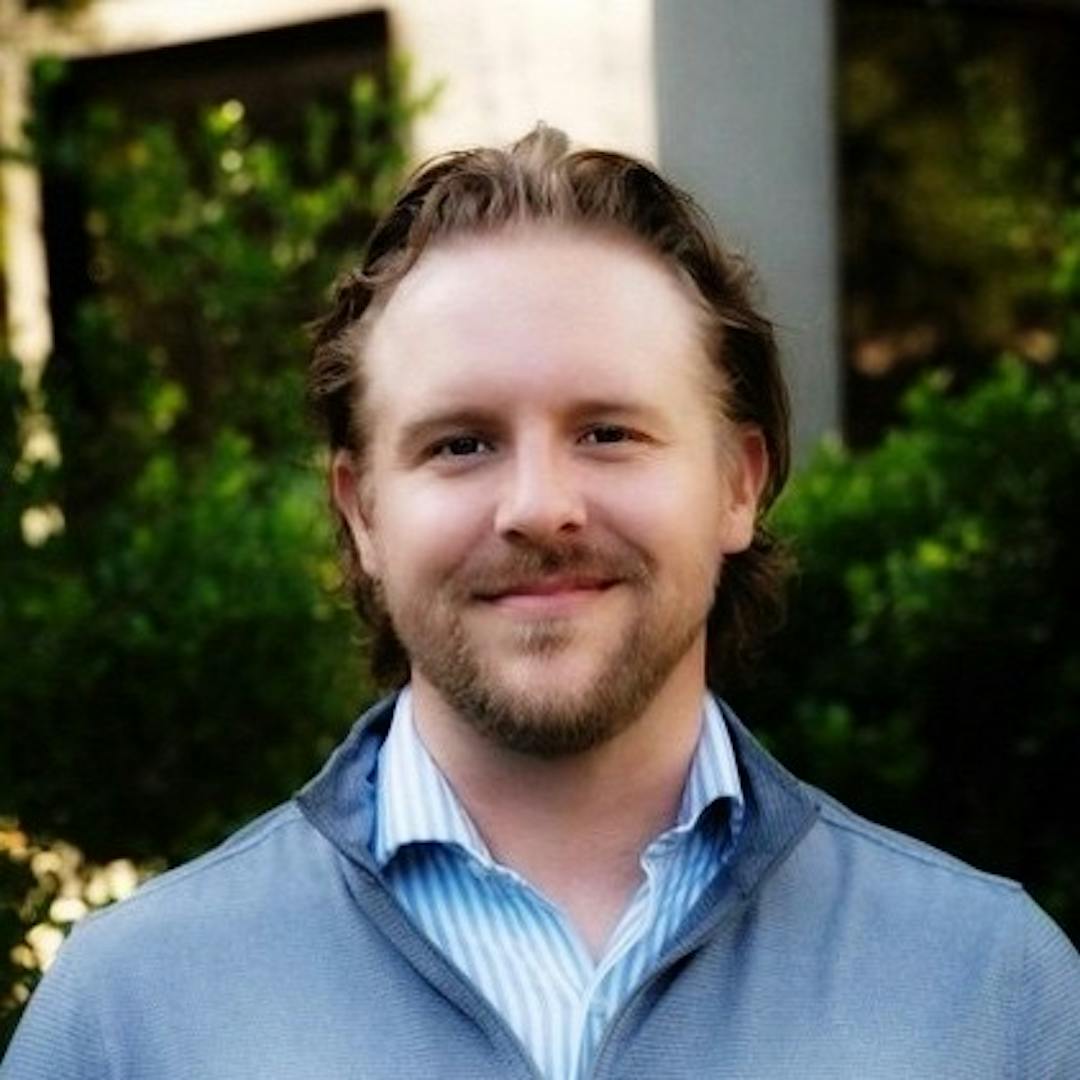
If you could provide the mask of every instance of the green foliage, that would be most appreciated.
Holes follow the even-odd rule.
[[[89,8],[93,0],[15,0],[15,8],[22,8],[24,12],[37,12],[46,13],[54,19],[58,25],[62,26],[65,21]]]
[[[896,419],[902,390],[922,371],[947,367],[963,385],[985,374],[1004,350],[1043,363],[1061,352],[1056,330],[1062,311],[1045,282],[1062,252],[1061,219],[1069,205],[1070,146],[1080,135],[1074,39],[1075,13],[1021,5],[897,4],[844,0],[836,6],[838,41],[838,113],[844,217],[842,242],[848,410],[845,435],[855,444],[869,445]]]
[[[110,504],[89,529],[72,525],[21,560],[23,573],[3,603],[4,665],[0,666],[0,691],[10,716],[33,718],[33,723],[5,725],[2,788],[16,801],[5,807],[35,832],[70,837],[95,855],[181,856],[197,850],[301,781],[343,729],[362,686],[348,615],[331,602],[325,587],[334,566],[316,479],[309,470],[284,471],[255,458],[243,437],[226,431],[194,462],[181,463],[166,449],[147,457],[127,493]]]
[[[1067,797],[1080,747],[1080,620],[1075,601],[1080,585],[1075,553],[1080,543],[1080,493],[1074,479],[1080,452],[1080,376],[1074,362],[1045,372],[1010,359],[964,396],[950,395],[944,377],[925,378],[906,396],[905,425],[872,451],[857,455],[835,446],[824,447],[777,507],[774,524],[795,543],[801,564],[788,628],[770,653],[766,674],[739,697],[740,704],[794,767],[867,814],[939,844],[986,868],[1020,878],[1074,932],[1080,928],[1080,867],[1072,821],[1047,807],[1046,793]]]
[[[1060,314],[1053,330],[1060,346],[1057,361],[1039,366],[1006,357],[986,378],[958,394],[945,373],[927,374],[905,397],[903,424],[872,451],[854,452],[827,444],[797,477],[775,511],[775,526],[793,542],[801,564],[787,629],[779,636],[757,683],[732,690],[733,697],[791,766],[868,815],[929,840],[978,865],[1022,880],[1074,937],[1080,936],[1080,863],[1072,817],[1056,807],[1068,799],[1080,750],[1080,570],[1074,553],[1080,548],[1080,491],[1075,480],[1080,451],[1080,212],[1063,212],[1054,244],[1060,256],[1043,289]]]
[[[89,271],[99,294],[76,313],[75,347],[51,365],[55,383],[77,380],[77,412],[93,429],[96,479],[101,468],[126,469],[100,437],[102,413],[125,426],[124,437],[139,445],[153,444],[165,432],[180,445],[201,444],[227,424],[245,433],[259,453],[307,445],[302,399],[304,324],[318,311],[328,283],[352,260],[405,162],[404,131],[414,112],[425,104],[405,97],[403,67],[395,65],[383,89],[371,76],[356,80],[349,100],[335,109],[322,104],[307,106],[295,138],[289,144],[256,137],[246,124],[243,104],[234,100],[205,110],[186,131],[164,123],[134,123],[112,103],[91,105],[78,125],[52,120],[46,98],[38,109],[36,137],[47,178],[86,201],[85,226],[90,238]],[[130,380],[132,367],[149,368],[147,379]]]
[[[851,29],[852,56],[842,75],[845,150],[854,168],[846,179],[851,197],[846,234],[856,304],[852,313],[862,333],[929,319],[941,320],[971,346],[998,346],[1022,325],[1026,306],[1045,301],[1046,260],[1054,251],[1062,194],[1060,152],[1051,158],[1060,168],[1048,170],[1046,157],[1031,158],[1038,135],[1039,100],[1025,85],[1027,59],[1022,42],[975,51],[962,33],[956,13],[900,12],[873,15]],[[941,280],[962,281],[971,289],[960,304],[949,294],[928,295],[924,279],[927,268]],[[871,256],[883,256],[887,246],[892,255],[887,266],[877,265]],[[887,19],[891,33],[882,37],[881,19]],[[883,281],[893,286],[892,291],[878,292]]]
[[[39,388],[28,393],[9,362],[0,363],[0,405],[14,423],[1,427],[0,547],[7,579],[0,603],[0,695],[8,721],[0,730],[0,810],[36,837],[65,837],[96,859],[164,857],[173,862],[203,848],[307,778],[368,694],[351,616],[333,597],[336,557],[322,489],[322,470],[302,407],[306,344],[302,327],[317,312],[330,281],[357,253],[381,201],[400,178],[408,121],[426,102],[409,97],[400,64],[379,79],[363,76],[342,101],[302,107],[294,140],[274,142],[249,129],[240,101],[205,108],[190,125],[136,121],[109,104],[89,105],[76,122],[52,114],[49,91],[63,70],[46,63],[35,117],[34,150],[48,183],[82,201],[92,290],[78,302]],[[62,453],[59,465],[27,455],[26,431],[32,425],[52,427]]]
[[[58,938],[81,913],[124,893],[139,874],[197,853],[310,776],[369,695],[351,613],[335,598],[336,556],[322,489],[324,470],[302,407],[307,348],[303,329],[338,271],[354,259],[382,203],[401,177],[408,123],[431,100],[410,97],[402,64],[357,80],[341,101],[299,105],[289,137],[273,142],[248,128],[242,103],[228,100],[179,123],[145,122],[106,102],[90,103],[75,116],[52,106],[65,66],[47,59],[38,65],[38,96],[29,147],[10,148],[9,159],[36,159],[56,205],[82,205],[82,220],[50,253],[70,283],[85,265],[91,286],[76,298],[40,385],[28,385],[16,363],[0,356],[0,556],[6,578],[0,604],[0,929],[0,1045]]]

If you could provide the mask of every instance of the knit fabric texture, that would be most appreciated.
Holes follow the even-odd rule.
[[[1062,933],[1018,887],[865,820],[787,774],[725,709],[747,804],[737,852],[707,888],[668,947],[606,1027],[590,1071],[597,1080],[620,1077],[897,1080],[910,1078],[1076,1080],[1080,1075],[1080,957]],[[399,1080],[406,1077],[537,1079],[538,1073],[517,1037],[480,992],[420,931],[384,882],[370,850],[372,776],[394,705],[386,701],[364,717],[317,778],[294,799],[248,826],[216,850],[143,886],[133,897],[80,924],[35,994],[0,1069],[2,1080]]]

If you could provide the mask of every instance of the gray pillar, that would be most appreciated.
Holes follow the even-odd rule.
[[[748,254],[762,278],[767,309],[778,325],[795,416],[795,442],[799,457],[823,434],[840,430],[840,382],[838,328],[837,215],[834,157],[832,12],[830,0],[654,0],[655,52],[659,157],[666,174],[695,194],[725,237]]]

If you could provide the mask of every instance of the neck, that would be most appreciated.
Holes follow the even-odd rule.
[[[585,752],[552,759],[526,755],[492,743],[451,710],[430,684],[417,674],[413,681],[414,714],[418,733],[448,779],[497,861],[515,870],[563,909],[596,956],[640,882],[640,855],[649,842],[676,821],[687,773],[699,738],[704,678],[692,654],[679,666],[639,717],[618,735]]]

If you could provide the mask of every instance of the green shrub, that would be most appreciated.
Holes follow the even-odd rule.
[[[90,103],[81,117],[60,125],[50,111],[49,88],[57,69],[45,64],[36,116],[36,151],[47,183],[84,199],[90,276],[96,285],[61,328],[39,392],[24,398],[12,377],[5,381],[6,409],[24,422],[42,408],[59,440],[60,466],[20,461],[21,446],[6,447],[5,469],[18,480],[0,495],[5,564],[18,568],[0,611],[0,698],[13,718],[0,735],[0,809],[36,836],[65,837],[96,858],[165,856],[170,861],[198,850],[299,783],[332,745],[367,692],[350,616],[330,597],[335,558],[320,489],[322,473],[302,406],[306,346],[303,330],[339,269],[356,256],[380,204],[401,173],[407,124],[421,102],[408,98],[399,65],[381,82],[361,77],[345,101],[301,108],[292,142],[271,142],[246,128],[242,103],[231,101],[203,110],[190,129],[131,120],[109,103]],[[63,529],[33,547],[18,528],[31,505],[63,514]]]
[[[148,457],[125,498],[114,501],[87,533],[68,528],[22,561],[20,581],[4,596],[0,696],[12,721],[2,731],[0,787],[11,801],[4,808],[37,835],[69,837],[97,857],[164,855],[171,859],[193,853],[300,782],[339,736],[364,690],[349,614],[333,602],[326,586],[334,572],[317,480],[310,470],[285,471],[255,459],[246,440],[227,431],[194,463],[181,468],[169,452]]]
[[[1006,360],[989,379],[962,396],[950,396],[941,377],[922,382],[906,398],[906,423],[874,450],[856,456],[836,446],[825,447],[799,475],[775,512],[775,526],[792,539],[801,563],[786,630],[777,638],[756,684],[732,691],[737,704],[795,768],[868,814],[945,847],[983,867],[1021,879],[1073,933],[1080,929],[1080,860],[1072,815],[1060,815],[1054,800],[1068,797],[1080,751],[1080,562],[1080,488],[1075,481],[1080,449],[1080,376],[1066,358],[1048,371]]]
[[[105,864],[144,868],[192,856],[289,793],[313,772],[371,694],[352,615],[335,595],[336,555],[325,506],[324,468],[302,406],[307,347],[303,327],[319,310],[336,273],[355,258],[381,204],[400,179],[409,120],[428,102],[409,97],[400,64],[378,79],[361,77],[342,101],[300,107],[292,140],[273,142],[248,129],[239,101],[208,107],[188,127],[133,121],[113,105],[89,103],[81,116],[61,122],[50,110],[49,85],[61,69],[44,64],[35,118],[34,151],[48,187],[83,202],[90,290],[78,302],[37,387],[24,387],[16,364],[0,356],[0,707],[0,947],[0,1043],[40,964],[26,942],[53,941],[73,912],[71,889],[86,887],[89,906],[109,900],[94,883]],[[74,866],[63,880],[48,868],[58,851]],[[34,425],[52,437],[26,439]]]

